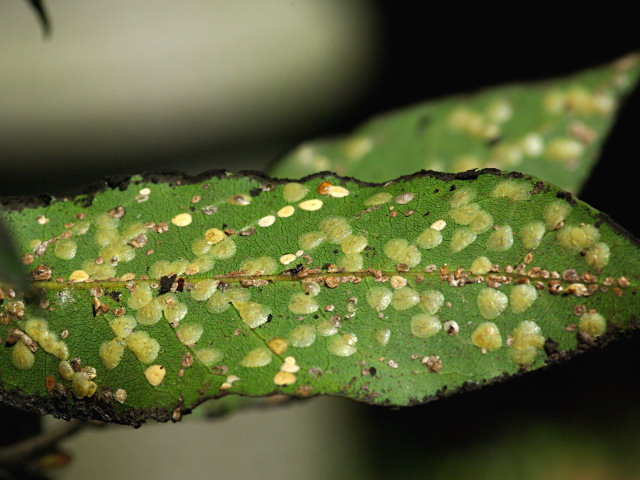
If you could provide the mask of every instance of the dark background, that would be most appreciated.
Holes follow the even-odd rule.
[[[462,465],[469,460],[469,452],[490,444],[498,466],[502,464],[504,478],[517,478],[525,474],[514,464],[524,459],[528,440],[522,439],[540,424],[546,425],[545,442],[564,433],[576,443],[585,436],[599,436],[603,442],[619,448],[621,457],[638,455],[637,406],[640,390],[638,379],[640,342],[636,336],[582,356],[567,363],[477,391],[420,407],[395,411],[377,408],[364,408],[375,469],[384,472],[380,477],[398,472],[398,465],[389,461],[389,457],[402,458],[411,450],[414,464],[413,474],[426,473],[424,462],[455,456]],[[337,131],[378,111],[421,101],[426,95],[433,97],[514,81],[542,79],[566,74],[615,59],[638,48],[638,41],[612,41],[610,36],[585,33],[586,24],[567,21],[542,32],[530,24],[504,30],[498,20],[494,29],[481,22],[452,29],[453,16],[428,22],[432,28],[425,26],[425,16],[391,2],[378,2],[384,13],[386,36],[383,71],[372,94],[374,100],[334,127]],[[638,132],[640,124],[640,91],[637,87],[620,111],[618,120],[605,145],[599,162],[579,198],[608,213],[636,236],[640,235],[640,223],[636,209],[637,193]],[[475,454],[478,478],[493,478],[497,473],[477,458],[487,454],[489,449]],[[563,478],[590,478],[575,471]],[[539,462],[548,461],[549,451],[542,451]],[[555,465],[550,464],[547,478],[554,478]],[[549,448],[563,448],[561,442]],[[533,452],[538,447],[531,439]],[[437,65],[437,75],[430,69]],[[602,478],[596,471],[593,478]]]

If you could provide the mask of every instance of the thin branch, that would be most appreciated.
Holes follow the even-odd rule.
[[[51,24],[46,10],[44,5],[43,0],[27,0],[36,13],[42,27],[44,37],[49,37],[51,34]]]
[[[0,466],[5,467],[16,466],[41,453],[52,450],[60,441],[76,433],[82,428],[88,425],[89,423],[73,420],[50,431],[45,432],[16,444],[3,448],[0,452]]]

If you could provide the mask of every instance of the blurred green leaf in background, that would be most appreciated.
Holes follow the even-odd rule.
[[[528,84],[498,86],[475,93],[444,98],[379,116],[358,128],[346,138],[305,143],[271,169],[273,176],[296,178],[320,171],[330,171],[367,181],[384,181],[424,169],[445,172],[459,172],[487,167],[524,172],[537,176],[569,191],[578,192],[594,166],[620,104],[628,92],[635,87],[640,69],[640,62],[635,54],[620,59],[613,63],[566,77]]]

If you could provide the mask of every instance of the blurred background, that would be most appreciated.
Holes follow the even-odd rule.
[[[470,91],[495,84],[557,76],[608,61],[639,48],[638,41],[595,11],[591,19],[565,18],[531,6],[527,15],[507,20],[465,11],[439,12],[381,0],[341,1],[122,1],[48,2],[54,34],[44,39],[32,9],[22,0],[0,2],[0,195],[80,192],[106,176],[160,170],[176,170],[195,173],[214,168],[262,170],[305,139],[343,134],[376,113],[452,93]],[[61,445],[73,457],[70,465],[50,471],[53,478],[168,478],[183,477],[273,478],[624,479],[640,478],[639,340],[631,338],[552,369],[420,407],[397,410],[375,408],[340,399],[318,399],[245,411],[217,420],[196,419],[178,424],[84,430]],[[637,132],[640,119],[640,95],[638,91],[626,102],[592,179],[580,196],[638,235],[636,176],[625,172],[638,161]],[[7,432],[37,428],[38,419],[2,409],[0,418]],[[603,33],[609,27],[618,28],[614,40]],[[55,428],[56,420],[45,418],[44,429]]]

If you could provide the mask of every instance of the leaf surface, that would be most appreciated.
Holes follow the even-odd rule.
[[[367,122],[345,138],[323,140],[306,143],[275,164],[270,173],[275,176],[295,178],[322,171],[330,171],[368,181],[383,181],[423,169],[448,172],[457,172],[487,167],[519,171],[537,176],[572,192],[578,192],[595,164],[604,141],[614,121],[616,112],[625,96],[636,84],[639,70],[638,56],[632,55],[614,63],[566,77],[535,83],[495,87],[475,93],[438,99],[380,116]]]
[[[67,417],[94,418],[136,425],[147,418],[176,419],[204,400],[232,393],[255,396],[279,393],[303,397],[327,393],[376,404],[403,406],[425,402],[437,396],[544,366],[584,348],[604,343],[616,333],[636,325],[639,259],[636,241],[602,214],[564,192],[533,177],[488,170],[457,175],[422,173],[381,184],[369,184],[333,176],[313,176],[298,184],[252,175],[216,173],[209,177],[183,178],[133,177],[117,187],[74,199],[54,197],[47,206],[7,200],[0,212],[28,266],[31,283],[43,293],[42,301],[30,305],[5,285],[2,290],[0,337],[0,397],[6,402]]]

